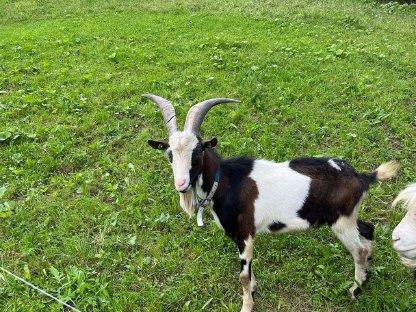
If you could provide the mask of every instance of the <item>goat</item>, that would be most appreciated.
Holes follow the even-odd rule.
[[[352,298],[356,298],[361,290],[361,285],[366,281],[371,259],[374,225],[357,219],[360,205],[371,183],[393,177],[398,169],[398,163],[392,161],[382,164],[374,171],[368,174],[358,173],[344,161],[333,158],[301,158],[279,163],[263,160],[239,157],[223,160],[213,148],[217,145],[217,139],[205,140],[199,137],[199,130],[206,113],[214,106],[221,103],[235,103],[240,101],[222,98],[206,100],[191,107],[187,115],[183,132],[177,129],[175,109],[170,102],[158,96],[147,94],[142,95],[151,100],[160,108],[169,133],[169,139],[162,141],[149,140],[147,144],[156,149],[165,151],[172,166],[176,190],[180,192],[180,206],[191,216],[198,209],[198,224],[202,226],[202,208],[208,205],[217,224],[237,245],[241,263],[240,280],[243,290],[243,305],[241,311],[253,311],[253,294],[256,289],[256,282],[252,268],[254,236],[259,233],[281,233],[305,230],[309,228],[327,224],[352,255],[355,263],[355,281],[350,290]]]
[[[398,254],[401,259],[403,264],[407,267],[415,270],[415,279],[416,277],[416,183],[409,185],[403,190],[399,194],[393,202],[392,206],[396,206],[400,201],[404,202],[407,212],[399,224],[395,228],[392,234],[393,246],[394,249]]]

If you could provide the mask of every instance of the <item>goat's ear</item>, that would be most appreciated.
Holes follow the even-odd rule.
[[[158,141],[148,140],[148,143],[152,148],[165,151],[168,147],[169,149],[169,145],[167,141]]]
[[[206,140],[202,141],[202,144],[204,148],[212,148],[216,146],[217,144],[217,140],[218,139],[214,138],[210,140]]]

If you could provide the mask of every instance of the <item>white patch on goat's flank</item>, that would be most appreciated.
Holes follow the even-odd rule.
[[[285,231],[306,229],[311,225],[307,221],[299,217],[297,213],[302,207],[309,193],[311,178],[297,172],[289,167],[289,162],[277,163],[265,160],[256,160],[250,176],[256,183],[259,193],[258,197],[255,201],[255,210],[254,215],[256,232],[269,232],[268,226],[276,220],[284,224],[289,228]]]
[[[336,169],[336,170],[341,171],[342,169],[333,159],[329,159],[328,161],[329,165]]]
[[[284,225],[286,226],[277,232],[278,233],[289,233],[294,232],[303,231],[309,228],[310,226],[309,222],[304,219],[298,217],[298,218],[290,220],[289,222]],[[275,233],[276,232],[270,231],[268,232],[273,233]]]

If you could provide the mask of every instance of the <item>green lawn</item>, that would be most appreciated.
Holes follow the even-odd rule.
[[[242,290],[238,279],[239,265],[237,248],[216,226],[207,212],[205,216],[206,228],[201,229],[179,209],[179,197],[174,188],[170,165],[163,155],[147,147],[147,140],[167,137],[160,112],[152,103],[141,98],[141,93],[153,93],[173,100],[181,126],[191,104],[208,98],[225,97],[240,99],[241,105],[215,107],[207,116],[202,127],[202,136],[219,138],[218,150],[223,156],[246,155],[280,161],[302,156],[326,155],[343,158],[360,171],[366,172],[391,159],[398,159],[403,167],[397,179],[373,186],[359,216],[376,224],[376,247],[371,278],[357,301],[350,301],[348,291],[353,281],[353,260],[328,228],[290,235],[256,237],[253,267],[259,284],[255,300],[255,311],[414,311],[416,304],[415,282],[391,248],[391,231],[405,213],[390,208],[391,201],[407,183],[416,181],[416,5],[402,5],[379,1],[338,0],[318,1],[205,1],[193,0],[171,1],[94,1],[0,0],[0,265],[12,271],[83,311],[240,311]],[[63,307],[0,272],[0,311],[60,311]]]

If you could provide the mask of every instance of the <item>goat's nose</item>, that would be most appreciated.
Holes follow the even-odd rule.
[[[176,186],[180,187],[184,185],[186,181],[185,178],[179,178],[181,179],[177,179],[176,182]]]

